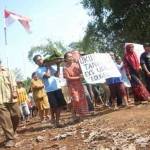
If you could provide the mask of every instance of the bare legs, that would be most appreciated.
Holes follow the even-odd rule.
[[[56,127],[59,126],[59,122],[60,118],[61,108],[51,108],[51,123],[55,125]]]

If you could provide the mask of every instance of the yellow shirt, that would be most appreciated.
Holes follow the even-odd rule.
[[[38,79],[36,80],[32,79],[31,81],[31,85],[33,94],[33,97],[35,101],[38,99],[44,98],[46,95],[47,97],[46,92],[44,88],[44,85],[42,81],[43,80]],[[40,87],[42,88],[39,88]]]
[[[18,99],[18,103],[21,104],[28,101],[28,98],[26,90],[24,87],[20,87],[22,88],[17,88]]]
[[[0,104],[8,103],[12,102],[12,92],[15,91],[16,91],[16,83],[15,78],[12,72],[11,73],[8,69],[2,68],[0,68]]]

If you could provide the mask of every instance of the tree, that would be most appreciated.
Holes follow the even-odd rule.
[[[22,74],[21,69],[17,68],[13,69],[15,70],[12,70],[16,78],[16,81],[22,81],[24,86],[25,87],[28,92],[30,88],[30,86],[31,80],[28,76],[27,79],[24,79]]]
[[[125,41],[131,41],[139,43],[143,43],[150,42],[150,25],[149,27],[150,21],[150,1],[148,0],[129,0],[123,1],[120,3],[116,0],[109,0],[109,4],[112,11],[112,12],[108,18],[107,21],[108,24],[110,24],[110,28],[116,33],[116,36],[118,36],[122,38],[124,38]]]
[[[59,52],[63,53],[67,50],[66,49],[61,42],[52,42],[52,41],[48,39],[47,42],[47,44],[36,46],[32,47],[30,51],[28,53],[28,58],[31,62],[33,57],[33,56],[38,53],[39,54],[43,55],[44,57],[53,55],[55,52]]]
[[[27,92],[29,91],[31,84],[31,78],[27,77],[27,79],[23,81],[24,87],[26,88]]]
[[[106,43],[104,46],[104,42],[103,38],[96,38],[98,37],[97,35],[98,33],[96,32],[95,25],[94,23],[90,22],[87,27],[86,33],[82,40],[82,41],[77,42],[73,42],[68,46],[74,49],[76,49],[80,51],[83,51],[88,54],[88,53],[97,52],[105,52],[106,48]]]
[[[83,50],[82,41],[77,41],[79,42],[73,42],[69,44],[69,47],[72,49],[79,49],[77,50],[82,51]]]
[[[92,20],[88,25],[84,39],[87,47],[91,46],[91,43],[96,50],[97,46],[102,52],[104,49],[108,50],[112,50],[116,51],[117,50],[121,50],[122,46],[125,42],[129,42],[144,43],[150,42],[150,9],[150,0],[127,0],[123,1],[113,0],[82,0],[82,4],[84,8],[89,10],[89,15],[91,15],[92,19]]]

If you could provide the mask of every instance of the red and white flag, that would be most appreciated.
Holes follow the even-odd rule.
[[[5,25],[5,27],[9,26],[10,25],[15,21],[19,21],[21,25],[25,28],[26,31],[30,33],[31,31],[30,32],[30,27],[29,22],[31,21],[29,17],[19,15],[14,13],[7,10],[4,10]]]

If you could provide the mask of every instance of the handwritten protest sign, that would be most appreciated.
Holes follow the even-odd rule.
[[[116,65],[109,54],[107,53],[93,53],[95,54],[91,54],[83,56],[80,57],[79,61],[83,74],[84,77],[87,83],[92,84],[100,83],[104,83],[105,81],[105,79],[112,77],[117,77],[121,76],[120,73],[117,68]]]

